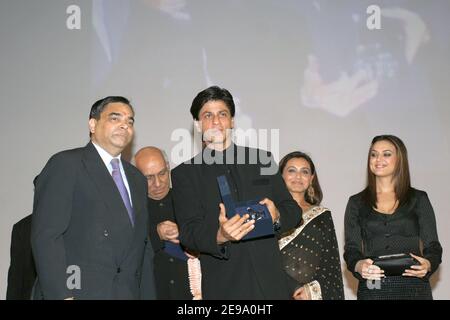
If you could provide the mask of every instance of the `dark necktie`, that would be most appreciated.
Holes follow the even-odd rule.
[[[115,183],[119,191],[126,208],[127,209],[130,220],[134,228],[134,213],[131,204],[128,192],[126,188],[120,171],[119,160],[120,159],[114,158],[111,160],[112,170],[112,176]]]

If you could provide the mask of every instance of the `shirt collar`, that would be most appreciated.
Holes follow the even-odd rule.
[[[215,160],[219,160],[220,158],[221,163],[225,163],[227,162],[223,162],[228,158],[232,157],[230,158],[236,159],[237,155],[237,147],[239,147],[233,143],[235,142],[231,142],[230,146],[229,146],[225,149],[222,151],[218,151],[214,149],[207,146],[204,147],[202,151],[203,155],[203,159],[207,158],[208,159],[207,163],[211,164],[212,162],[211,157],[215,159]]]
[[[116,157],[114,157],[108,153],[108,152],[98,145],[96,143],[92,142],[92,143],[96,149],[103,161],[107,167],[107,168],[111,168],[111,160],[114,158],[118,158],[121,165],[121,154],[120,154]]]

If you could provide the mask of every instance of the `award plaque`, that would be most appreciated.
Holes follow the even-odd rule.
[[[247,235],[242,238],[242,240],[252,239],[266,236],[274,234],[274,229],[272,219],[269,211],[265,205],[260,205],[258,200],[252,200],[239,202],[235,202],[232,197],[228,182],[226,176],[222,175],[222,176],[217,177],[220,192],[226,211],[227,218],[229,219],[238,214],[241,216],[248,214],[249,216],[248,220],[255,220],[254,229],[250,231]]]

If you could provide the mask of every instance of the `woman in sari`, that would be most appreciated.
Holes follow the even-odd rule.
[[[288,232],[279,240],[279,244],[283,259],[283,265],[288,276],[293,300],[335,300],[344,299],[343,285],[338,246],[333,222],[330,210],[320,205],[323,196],[314,164],[310,157],[302,152],[295,151],[286,155],[280,162],[279,169],[289,191],[298,204],[302,208],[303,224],[297,228]]]

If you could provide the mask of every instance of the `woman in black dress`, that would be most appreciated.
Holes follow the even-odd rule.
[[[373,138],[369,151],[367,166],[367,187],[361,192],[351,197],[348,202],[345,215],[345,240],[344,257],[348,268],[359,281],[357,299],[432,299],[431,288],[428,279],[438,267],[441,262],[442,248],[439,242],[436,227],[435,215],[426,193],[411,187],[408,161],[406,147],[399,138],[391,135],[384,135]],[[385,276],[384,270],[373,264],[373,257],[401,253],[409,254],[417,260],[417,265],[408,266],[401,275]]]
[[[343,285],[338,246],[333,222],[330,210],[320,205],[322,198],[322,193],[317,174],[314,164],[309,156],[301,152],[292,152],[284,157],[280,163],[280,171],[290,193],[302,209],[303,224],[297,228],[286,233],[278,242],[282,253],[283,263],[291,290],[292,298],[298,300],[331,300],[344,299]]]

